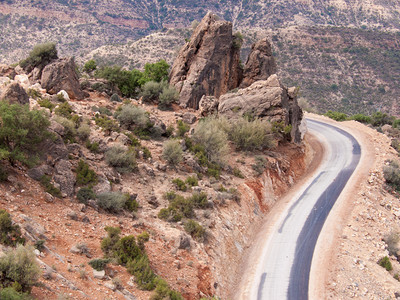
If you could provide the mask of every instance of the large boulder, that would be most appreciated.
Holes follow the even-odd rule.
[[[218,97],[226,92],[239,86],[242,72],[239,65],[240,47],[238,41],[232,34],[232,23],[220,19],[215,15],[209,12],[203,19],[193,33],[190,40],[181,50],[172,67],[170,75],[170,84],[175,86],[180,93],[180,105],[184,107],[190,107],[198,110],[200,100],[203,95],[210,95]]]
[[[277,71],[276,63],[274,58],[272,55],[272,49],[267,37],[258,41],[253,45],[244,68],[243,75],[243,79],[240,87],[244,88],[249,86],[256,81],[261,80],[267,80],[271,75],[276,73]]]
[[[244,115],[251,115],[257,118],[264,119],[270,122],[283,122],[285,126],[292,125],[291,136],[292,141],[297,143],[301,142],[301,132],[299,128],[302,120],[303,113],[297,102],[295,90],[284,87],[279,81],[276,74],[269,76],[268,80],[257,81],[247,88],[241,89],[234,93],[229,93],[221,96],[219,100],[218,113],[230,119],[241,117]]]
[[[10,84],[5,88],[0,96],[0,100],[6,100],[10,102],[11,103],[28,104],[29,102],[29,96],[20,84],[14,82]]]
[[[76,70],[76,65],[73,58],[62,58],[64,59],[59,59],[49,64],[43,69],[41,77],[41,83],[42,87],[46,89],[49,94],[57,94],[59,91],[64,90],[67,92],[70,98],[80,100],[85,98],[86,94],[81,89],[79,82],[78,76]]]

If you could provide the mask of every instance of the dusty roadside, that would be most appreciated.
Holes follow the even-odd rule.
[[[387,159],[395,159],[397,155],[394,149],[390,147],[390,139],[386,136],[373,129],[354,121],[343,122],[339,123],[325,117],[307,113],[308,118],[319,120],[332,124],[350,133],[357,139],[361,146],[362,154],[359,165],[329,215],[322,230],[315,249],[311,270],[309,291],[310,291],[309,299],[347,299],[351,298],[366,299],[395,299],[400,288],[400,283],[392,277],[400,268],[398,263],[395,259],[391,258],[394,270],[391,274],[377,264],[378,259],[388,254],[382,238],[400,225],[400,221],[396,214],[400,206],[399,201],[383,189],[384,182],[382,171],[382,167]]]
[[[243,259],[238,269],[242,271],[236,279],[230,290],[231,291],[229,299],[249,299],[252,280],[254,278],[261,255],[260,251],[264,249],[266,238],[281,215],[282,211],[287,207],[297,190],[314,175],[324,157],[324,149],[323,144],[318,141],[316,137],[308,133],[307,133],[304,141],[306,152],[306,156],[305,160],[307,168],[301,178],[282,196],[265,216],[259,227],[254,235],[252,246],[243,252]],[[246,273],[246,277],[242,275]]]

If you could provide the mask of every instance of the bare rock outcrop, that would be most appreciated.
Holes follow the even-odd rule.
[[[4,64],[0,64],[0,76],[5,76],[11,78],[9,79],[14,79],[14,78],[17,74],[15,70],[16,69],[12,67]]]
[[[29,103],[29,97],[26,92],[20,84],[14,82],[10,84],[5,88],[0,96],[0,99],[9,101],[10,103],[14,103],[25,104]]]
[[[236,38],[232,35],[232,23],[220,19],[215,15],[209,12],[200,23],[192,35],[190,40],[181,50],[172,67],[170,75],[170,84],[175,86],[180,93],[180,105],[184,107],[189,107],[198,109],[200,100],[204,94],[219,97],[226,92],[239,86],[241,79],[242,72],[239,65],[239,61],[240,47],[237,42]]]
[[[202,116],[206,116],[210,115],[215,114],[217,113],[218,105],[219,102],[218,101],[214,96],[203,96],[200,101],[199,106],[200,113]]]
[[[269,80],[257,81],[247,88],[241,89],[234,93],[229,93],[221,96],[219,100],[218,113],[230,119],[240,117],[244,115],[249,114],[257,118],[264,119],[273,122],[283,122],[285,126],[292,125],[291,134],[291,140],[297,143],[301,142],[301,133],[299,129],[303,114],[301,109],[298,105],[294,89],[289,90],[280,83],[276,73],[268,78]]]
[[[252,45],[252,48],[247,60],[243,73],[243,79],[240,88],[244,88],[249,86],[256,81],[261,80],[267,80],[272,74],[276,74],[277,68],[275,60],[272,54],[272,49],[270,44],[267,38],[263,38]]]
[[[49,94],[57,94],[59,91],[64,90],[67,92],[70,98],[79,100],[83,99],[87,95],[81,89],[79,82],[78,76],[76,72],[76,65],[73,58],[62,58],[64,59],[59,59],[49,64],[43,69],[41,77],[41,84],[44,89],[46,89]]]

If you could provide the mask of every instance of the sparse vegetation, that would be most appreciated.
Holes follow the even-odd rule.
[[[200,242],[202,242],[205,240],[206,236],[206,232],[205,230],[200,224],[193,220],[189,220],[185,223],[184,227],[185,231],[189,233],[193,238]]]
[[[126,195],[123,194],[119,192],[106,192],[98,195],[97,196],[97,202],[98,206],[107,211],[113,213],[117,213],[121,211],[125,208],[126,203],[128,199],[127,199]]]
[[[182,191],[186,191],[187,189],[187,187],[184,181],[179,178],[176,178],[171,182],[175,184],[178,190]]]
[[[12,220],[10,214],[6,211],[2,209],[0,209],[0,243],[4,245],[11,246],[15,247],[18,244],[25,244],[25,240],[21,235],[20,227],[17,225],[13,225]]]
[[[40,178],[40,182],[45,189],[45,191],[55,197],[61,198],[62,196],[61,191],[53,185],[51,181],[51,177],[47,176],[48,175],[44,175]]]
[[[163,159],[165,159],[170,165],[175,166],[179,164],[182,161],[183,157],[183,151],[181,146],[178,140],[169,140],[164,143],[163,148]]]
[[[124,149],[123,147],[119,146],[114,146],[110,148],[109,149],[105,154],[105,159],[107,163],[108,164],[113,167],[119,172],[124,173],[132,172],[137,168],[136,163],[135,154]]]
[[[184,137],[186,133],[190,130],[190,126],[184,122],[182,121],[184,120],[178,120],[177,123],[177,135],[180,137]]]
[[[89,200],[93,200],[96,199],[96,196],[93,190],[89,187],[83,187],[79,189],[76,196],[79,202],[85,204],[87,204]]]

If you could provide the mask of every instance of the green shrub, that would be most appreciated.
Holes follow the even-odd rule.
[[[21,235],[20,227],[18,225],[14,225],[12,224],[12,220],[10,214],[6,211],[2,209],[0,209],[0,243],[7,246],[14,246],[14,247],[18,244],[24,244],[25,240]]]
[[[90,261],[89,262],[88,264],[94,269],[98,271],[100,271],[104,270],[107,265],[110,261],[110,259],[94,259]]]
[[[0,299],[5,300],[32,300],[32,298],[28,295],[25,293],[21,293],[17,291],[12,287],[8,287],[0,290]]]
[[[96,183],[97,183],[97,175],[89,166],[86,162],[81,159],[80,161],[79,159],[78,165],[76,171],[76,183],[79,185],[86,185],[90,184],[92,185]]]
[[[195,129],[193,136],[193,141],[203,147],[208,160],[213,163],[223,165],[229,152],[228,142],[228,138],[226,133],[218,126],[218,121],[214,118],[208,118],[200,122],[199,122]]]
[[[56,114],[60,116],[65,118],[70,119],[72,118],[72,114],[74,111],[71,105],[67,102],[64,102],[62,103],[56,107],[55,111],[55,115]]]
[[[256,150],[260,150],[273,147],[273,139],[271,133],[271,125],[268,123],[259,119],[252,121],[247,120],[249,119],[241,118],[232,123],[232,126],[229,134],[229,138],[235,145],[239,150],[245,150],[249,151]]]
[[[236,49],[240,49],[242,46],[244,39],[242,34],[240,33],[242,32],[237,31],[233,36],[233,47]]]
[[[83,71],[89,73],[95,70],[96,70],[97,66],[96,62],[92,59],[88,61],[84,64]]]
[[[122,126],[126,126],[128,128],[131,126],[135,126],[139,128],[144,129],[148,127],[150,121],[149,120],[149,116],[147,112],[143,109],[139,107],[129,104],[127,105],[123,105],[120,110],[115,113],[115,116]]]
[[[137,241],[138,247],[142,250],[146,249],[144,247],[145,242],[149,241],[150,235],[149,236],[148,232],[145,231],[143,232],[137,236]]]
[[[55,121],[64,127],[64,130],[63,139],[68,142],[73,142],[75,141],[76,131],[75,125],[73,121],[64,117],[58,116],[54,118]]]
[[[168,81],[169,69],[169,65],[165,60],[161,60],[155,63],[146,63],[144,69],[143,75],[144,79],[145,82],[150,81],[162,82],[163,81]]]
[[[241,196],[239,192],[236,188],[231,188],[227,191],[232,195],[232,200],[234,200],[236,202],[240,202],[241,198]]]
[[[129,261],[127,265],[127,269],[129,273],[135,276],[135,281],[139,288],[143,290],[153,290],[156,286],[156,281],[155,283],[156,276],[152,270],[149,263],[147,256],[143,255],[134,260]]]
[[[242,178],[243,180],[244,176],[240,169],[236,167],[234,167],[232,171],[232,173],[235,177]]]
[[[398,246],[398,242],[400,241],[400,237],[399,233],[393,232],[392,232],[384,238],[385,243],[387,244],[387,250],[389,251],[389,255],[393,255],[394,256],[399,257],[399,252],[400,250]]]
[[[267,167],[267,161],[264,157],[260,156],[256,156],[255,159],[255,163],[251,165],[251,166],[255,172],[257,176],[259,176],[264,172],[266,167]]]
[[[178,178],[174,178],[176,179],[172,180],[172,183],[174,183],[178,189],[178,190],[185,191],[187,190],[187,187],[184,181]]]
[[[393,117],[391,117],[385,113],[383,113],[379,111],[378,111],[371,115],[371,123],[373,126],[378,127],[382,126],[386,124],[392,124],[393,120]]]
[[[190,126],[184,122],[182,121],[184,120],[178,120],[177,123],[177,135],[180,137],[184,137],[186,133],[190,130]]]
[[[384,178],[387,184],[393,188],[398,191],[400,191],[400,169],[399,164],[395,161],[389,161],[389,165],[383,168],[383,172]]]
[[[146,82],[142,88],[141,96],[145,102],[155,101],[159,99],[160,94],[162,93],[165,88],[168,88],[168,84],[166,81],[160,82],[152,81],[148,81],[150,82]]]
[[[184,227],[185,231],[190,234],[193,238],[200,242],[202,242],[205,240],[206,236],[206,232],[205,230],[200,224],[193,220],[189,220],[185,223]]]
[[[378,262],[379,265],[384,268],[388,271],[394,270],[393,269],[390,259],[388,258],[390,257],[384,256],[386,257],[382,257]]]
[[[194,216],[193,206],[193,202],[179,195],[175,195],[175,198],[171,200],[170,201],[168,208],[162,209],[160,211],[158,215],[159,218],[162,219],[173,222],[179,222],[183,217],[190,218]]]
[[[150,151],[147,147],[141,147],[141,149],[143,152],[143,158],[146,159],[151,158],[152,156],[151,152]]]
[[[125,205],[125,209],[126,209],[132,212],[135,211],[137,211],[139,207],[139,204],[136,199],[136,196],[127,194],[125,194],[126,200]]]
[[[334,120],[339,121],[344,121],[348,119],[348,116],[344,113],[339,112],[335,111],[328,110],[324,115]]]
[[[118,132],[119,130],[119,126],[117,122],[115,120],[111,119],[106,116],[100,115],[102,116],[99,116],[95,117],[95,123],[103,129],[107,135],[111,134],[111,132]]]
[[[352,120],[358,121],[358,122],[367,124],[371,122],[371,117],[369,116],[367,116],[363,114],[357,114],[353,115],[349,118]]]
[[[56,45],[55,43],[46,43],[42,44],[37,44],[29,54],[28,58],[27,58],[19,63],[22,68],[29,72],[35,68],[36,67],[43,67],[49,63],[54,59],[58,58],[57,52]]]
[[[1,161],[0,163],[0,182],[4,182],[8,180],[8,173],[6,169],[2,166]],[[1,153],[0,155],[1,158]],[[1,152],[1,148],[0,151]]]
[[[9,252],[4,256],[0,257],[0,285],[4,287],[16,286],[17,285],[21,287],[22,291],[30,291],[31,287],[36,284],[40,276],[41,272],[33,252],[33,247],[29,246],[18,245],[17,248]]]
[[[103,238],[102,242],[101,243],[101,249],[105,254],[107,257],[111,257],[115,248],[115,246],[119,240],[120,238],[121,229],[118,227],[112,227],[108,226],[104,228],[107,233],[107,237]]]
[[[192,203],[193,203],[193,206],[197,208],[206,208],[208,207],[207,194],[203,192],[194,192],[191,197],[187,199]]]
[[[208,164],[207,173],[207,174],[209,177],[213,177],[218,180],[220,177],[220,169],[219,165],[213,164]]]
[[[10,104],[5,101],[0,101],[0,160],[8,160],[12,163],[19,161],[30,166],[33,159],[38,151],[38,147],[40,143],[50,136],[47,130],[50,123],[43,113],[40,111],[30,111],[28,105]]]
[[[186,178],[185,182],[188,186],[192,187],[194,186],[198,186],[198,180],[196,175],[192,176],[190,176]]]
[[[119,94],[114,93],[110,98],[110,101],[115,102],[122,102],[121,98],[117,95]]]
[[[118,263],[124,265],[125,265],[130,261],[142,256],[142,252],[140,248],[138,246],[136,242],[136,238],[132,235],[130,235],[122,238],[116,243],[114,252],[114,256],[118,259]]]
[[[89,187],[84,187],[80,189],[79,190],[77,193],[77,198],[80,203],[82,203],[87,204],[89,200],[93,200],[96,199],[96,196],[93,190]]]
[[[174,133],[174,127],[171,125],[169,125],[166,129],[166,131],[165,136],[167,137],[171,137]]]
[[[165,159],[170,165],[175,166],[179,164],[182,161],[183,157],[183,151],[179,141],[177,140],[169,140],[164,143],[163,148],[163,159]]]
[[[79,138],[83,141],[87,140],[90,135],[91,131],[89,124],[83,123],[85,124],[81,124],[79,128],[77,130],[77,134]]]
[[[167,201],[171,201],[174,200],[177,196],[177,194],[173,191],[168,191],[170,192],[166,192],[164,195],[164,199],[169,200]]]
[[[51,183],[51,177],[47,176],[48,175],[44,175],[40,178],[40,182],[45,189],[45,191],[55,197],[61,198],[62,196],[61,191],[57,188]]]
[[[163,88],[161,93],[159,96],[159,102],[158,107],[163,110],[168,108],[170,107],[172,103],[176,103],[179,99],[179,94],[177,90],[173,87],[172,86],[168,86]]]
[[[52,103],[48,98],[46,98],[38,100],[38,104],[42,107],[47,108],[52,112],[55,106],[56,105]]]
[[[91,152],[96,153],[99,151],[99,144],[100,143],[96,142],[91,143],[88,139],[86,142],[86,146]]]
[[[37,240],[34,244],[34,248],[40,251],[43,251],[45,248],[44,243],[45,245],[45,240]]]
[[[113,213],[117,213],[123,210],[125,206],[127,200],[125,195],[119,192],[106,192],[97,195],[97,202],[98,206],[107,211]]]
[[[155,293],[152,295],[151,300],[163,300],[167,299],[172,300],[183,300],[183,297],[177,292],[170,289],[168,285],[163,279],[159,278],[156,279],[156,284]]]
[[[127,151],[122,147],[118,146],[113,146],[106,151],[105,156],[106,163],[113,167],[119,172],[124,173],[132,172],[136,169],[136,165],[135,154],[131,152]]]

